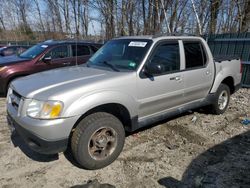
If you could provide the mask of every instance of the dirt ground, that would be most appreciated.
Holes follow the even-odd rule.
[[[6,188],[19,187],[69,187],[86,184],[86,181],[96,179],[102,183],[108,183],[118,188],[149,187],[210,187],[250,187],[250,125],[245,125],[241,124],[241,118],[250,118],[250,89],[242,89],[231,97],[230,105],[225,114],[218,116],[207,114],[201,110],[186,113],[180,116],[143,130],[126,138],[124,150],[116,161],[104,169],[93,171],[83,170],[74,165],[72,158],[68,153],[49,156],[38,154],[30,150],[23,142],[18,135],[11,137],[6,121],[5,102],[4,98],[0,98],[0,187]]]

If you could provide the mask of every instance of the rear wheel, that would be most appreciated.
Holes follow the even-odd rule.
[[[122,123],[114,116],[110,114],[103,112],[98,112],[88,116],[81,121],[77,126],[72,136],[71,142],[71,146],[73,155],[76,160],[83,168],[90,169],[97,169],[102,168],[110,164],[118,157],[122,150],[124,145],[125,137],[125,132]]]
[[[228,106],[230,99],[230,90],[228,86],[224,84],[221,84],[218,89],[215,95],[215,100],[212,105],[212,111],[213,113],[218,115],[224,113],[226,110]]]

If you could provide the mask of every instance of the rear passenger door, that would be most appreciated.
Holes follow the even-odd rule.
[[[188,41],[183,40],[183,42],[185,58],[185,69],[183,72],[184,82],[185,94],[186,102],[190,102],[201,99],[205,98],[209,92],[210,89],[212,85],[214,73],[214,64],[213,62],[209,62],[208,54],[207,54],[203,44],[200,40]]]
[[[72,58],[71,65],[74,65],[86,63],[91,56],[91,51],[88,45],[82,44],[73,44],[72,46],[71,44],[72,54]]]

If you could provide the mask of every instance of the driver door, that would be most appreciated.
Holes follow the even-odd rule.
[[[57,68],[66,66],[70,66],[72,65],[71,60],[72,62],[72,58],[70,56],[70,49],[68,45],[64,45],[62,46],[58,46],[53,48],[47,52],[39,62],[39,63],[35,64],[39,67],[40,72],[41,71]]]
[[[147,67],[151,67],[150,64],[156,64],[156,66],[160,66],[162,70],[160,74],[150,75],[141,74],[140,78],[138,78],[137,85],[138,89],[139,111],[139,118],[145,117],[162,112],[180,105],[184,102],[184,87],[183,76],[181,70],[182,65],[179,45],[179,41],[173,41],[169,42],[163,42],[157,45],[150,56],[144,67],[144,69]]]

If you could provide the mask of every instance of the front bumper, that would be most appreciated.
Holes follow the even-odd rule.
[[[24,115],[20,115],[15,107],[11,103],[7,103],[7,118],[9,126],[14,128],[18,134],[19,134],[32,150],[45,154],[52,154],[57,153],[63,151],[67,148],[68,140],[72,129],[75,124],[80,116],[76,116],[65,118],[56,119],[50,120],[43,120],[31,118]]]
[[[7,117],[8,123],[12,130],[15,130],[18,134],[25,142],[31,149],[39,153],[46,154],[54,154],[65,151],[67,147],[68,143],[68,139],[67,138],[58,140],[50,141],[39,137],[28,130],[19,125],[15,120],[8,115]]]

